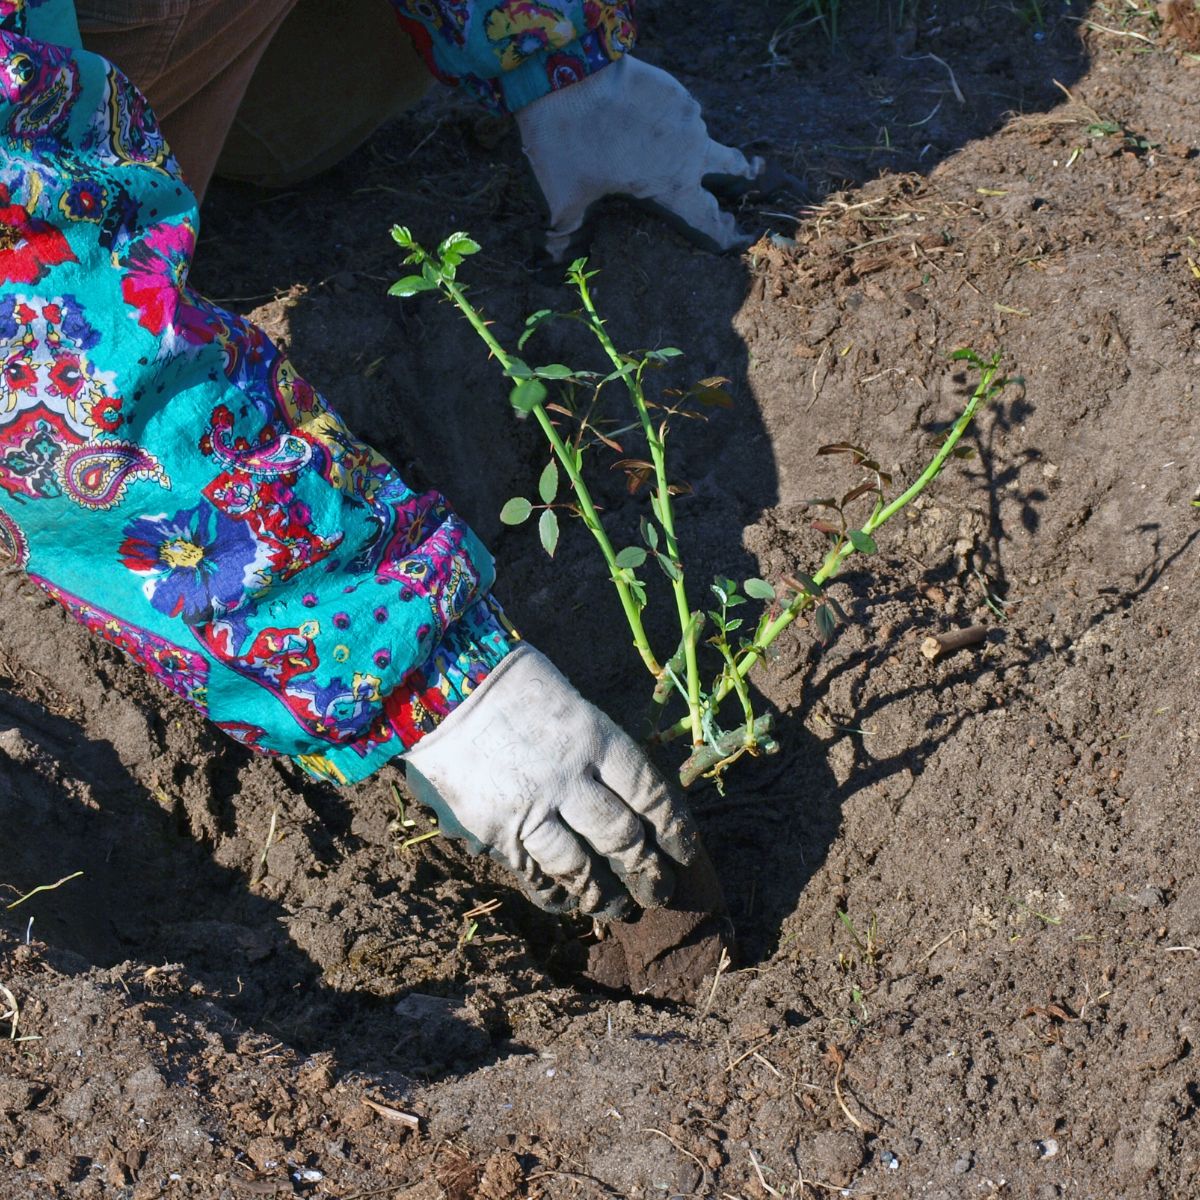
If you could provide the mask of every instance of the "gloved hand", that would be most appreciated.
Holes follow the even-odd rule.
[[[549,208],[550,222],[545,248],[553,261],[562,262],[574,256],[589,207],[607,195],[629,197],[659,212],[704,248],[721,251],[746,248],[751,242],[707,188],[743,190],[765,170],[762,158],[747,159],[740,151],[713,141],[708,135],[698,102],[670,74],[627,55],[580,81],[546,95],[515,113],[524,147]]]
[[[470,853],[485,852],[519,876],[529,897],[542,908],[616,916],[628,906],[628,893],[645,908],[664,904],[673,890],[674,878],[669,859],[684,866],[694,858],[699,841],[684,803],[674,796],[637,745],[604,714],[584,700],[546,657],[525,643],[508,654],[472,695],[404,756],[409,784],[415,797],[435,810],[443,833],[466,839]]]

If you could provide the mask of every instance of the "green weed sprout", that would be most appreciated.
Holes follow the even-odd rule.
[[[665,444],[673,420],[704,417],[703,409],[732,406],[722,378],[705,379],[685,390],[662,389],[655,399],[646,394],[647,373],[683,353],[674,347],[624,352],[616,348],[595,305],[590,282],[596,275],[581,258],[571,264],[566,274],[580,301],[579,309],[561,314],[544,308],[528,317],[516,348],[521,352],[543,323],[565,319],[578,321],[593,335],[612,367],[607,373],[572,368],[557,362],[533,367],[501,344],[457,277],[458,267],[481,247],[465,233],[452,233],[431,253],[418,244],[407,227],[395,226],[391,235],[406,252],[405,264],[419,269],[394,283],[388,294],[404,297],[438,291],[461,311],[511,381],[510,402],[519,416],[536,420],[553,453],[537,484],[538,504],[525,497],[512,497],[499,513],[504,524],[521,525],[537,510],[540,541],[551,558],[559,546],[560,512],[579,517],[597,544],[622,607],[636,650],[653,681],[650,741],[660,744],[687,737],[693,751],[678,773],[685,788],[702,775],[720,784],[724,770],[742,755],[777,751],[770,715],[755,716],[747,676],[782,632],[810,608],[817,638],[826,644],[846,615],[826,586],[852,554],[876,554],[875,532],[929,486],[951,456],[971,453],[957,445],[979,406],[990,401],[1008,382],[998,377],[1000,354],[985,360],[968,348],[951,355],[979,371],[979,384],[926,467],[908,488],[889,502],[884,494],[892,479],[864,449],[846,442],[823,446],[817,454],[846,456],[864,478],[843,495],[809,502],[827,514],[813,523],[832,543],[822,563],[811,576],[797,570],[774,585],[756,577],[737,582],[720,576],[709,585],[710,608],[693,604],[677,531],[673,501],[680,489],[669,480]],[[633,492],[649,484],[651,518],[640,520],[640,545],[615,546],[602,522],[583,472],[588,453],[602,446],[616,453]],[[669,580],[679,631],[678,644],[665,660],[652,646],[642,619],[648,592],[641,572],[652,562]],[[602,429],[599,418],[601,393],[619,383],[632,406],[631,419]],[[735,728],[723,729],[717,721],[721,705],[732,693],[741,712]],[[628,457],[617,437],[640,433],[646,457]],[[859,526],[848,519],[847,508],[869,498],[871,513]],[[701,671],[702,637],[715,654],[715,673]],[[751,602],[762,607],[752,620],[734,611]],[[669,708],[684,711],[667,721]],[[562,475],[570,487],[564,496]]]

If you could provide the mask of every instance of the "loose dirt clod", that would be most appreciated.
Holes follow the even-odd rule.
[[[686,1003],[697,1003],[705,980],[716,971],[723,955],[734,952],[733,929],[719,883],[708,854],[703,849],[689,867],[679,871],[675,893],[668,907],[641,912],[630,921],[616,921],[607,926],[605,938],[589,951],[586,977],[603,987]]]

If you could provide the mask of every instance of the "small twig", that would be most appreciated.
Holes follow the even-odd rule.
[[[838,1105],[851,1123],[861,1131],[865,1133],[873,1132],[851,1112],[844,1099],[840,1087],[840,1078],[844,1069],[844,1060],[839,1060],[833,1081],[833,1089]]]
[[[905,56],[907,61],[918,61],[922,58],[931,59],[943,67],[948,73],[952,89],[956,99],[961,104],[965,104],[965,98],[958,84],[953,70],[945,60],[932,53],[916,56]]]
[[[584,1181],[593,1184],[602,1190],[605,1194],[618,1200],[626,1200],[625,1195],[593,1176],[582,1172],[560,1168],[558,1169],[540,1171],[526,1177],[527,1183],[546,1178],[557,1177],[565,1177]]]
[[[20,1012],[19,1005],[13,992],[5,986],[0,985],[0,993],[4,996],[9,1007],[8,1011],[0,1014],[0,1020],[11,1020],[9,1040],[16,1041]]]
[[[753,1149],[747,1148],[747,1152],[758,1179],[761,1187],[770,1195],[782,1199],[782,1193],[767,1183],[756,1154]]]
[[[253,881],[256,885],[268,874],[267,867],[268,852],[274,840],[279,810],[276,805],[272,811],[269,823],[266,839],[256,867],[255,877]]]
[[[966,941],[967,932],[965,928],[961,928],[952,931],[940,940],[923,956],[922,961],[928,961],[936,951],[953,938],[961,933],[964,937],[964,945]]]
[[[389,1121],[400,1124],[417,1131],[420,1129],[420,1119],[415,1115],[374,1101],[364,1097],[362,1103]]]
[[[722,947],[721,954],[716,968],[711,990],[699,1014],[700,1020],[707,1016],[713,1004],[721,977],[731,964],[731,959],[726,949]]]
[[[745,1060],[755,1055],[763,1047],[774,1041],[778,1034],[774,1034],[768,1036],[761,1040],[737,1058],[731,1061],[726,1068],[726,1073],[730,1073]]]
[[[933,661],[962,649],[982,643],[986,640],[988,627],[983,625],[975,625],[951,631],[925,638],[920,647],[922,655],[928,659]]]
[[[702,1187],[707,1191],[708,1183],[708,1170],[704,1163],[694,1154],[682,1146],[679,1142],[663,1131],[653,1127],[642,1127],[639,1132],[657,1135],[666,1140],[681,1153],[693,1160],[702,1172]]]

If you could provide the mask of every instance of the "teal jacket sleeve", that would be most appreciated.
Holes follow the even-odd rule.
[[[462,87],[494,110],[515,112],[552,91],[565,87],[599,70],[632,49],[636,34],[632,0],[551,0],[545,4],[534,0],[392,0],[402,23],[433,74],[450,85]]]
[[[363,778],[436,726],[509,650],[514,635],[488,596],[495,572],[488,552],[438,493],[412,491],[380,455],[356,437],[259,328],[197,295],[187,284],[198,211],[142,95],[105,59],[36,35],[57,1],[25,8],[0,0],[0,546],[79,621],[126,651],[235,738],[261,751],[292,756],[316,774],[344,783]]]

